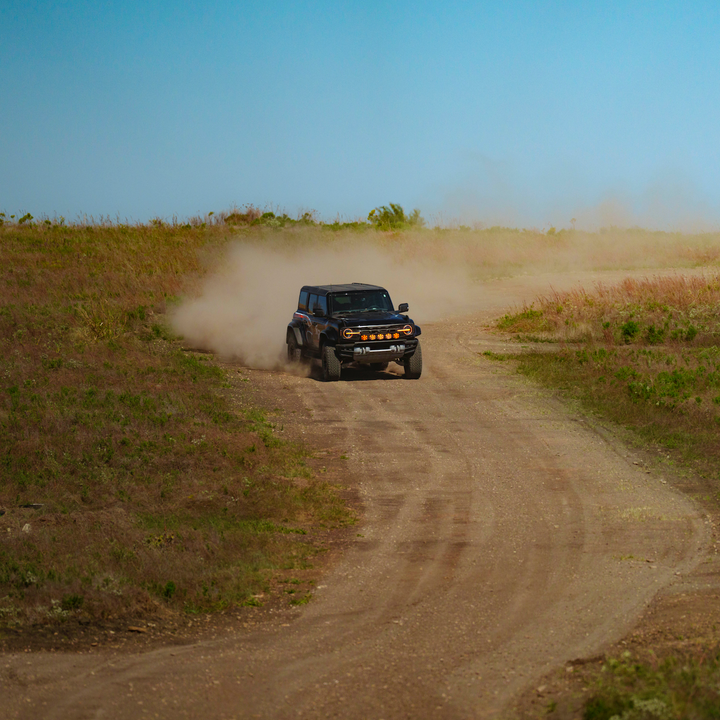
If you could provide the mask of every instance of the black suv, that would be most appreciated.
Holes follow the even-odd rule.
[[[360,283],[337,285],[303,286],[300,292],[298,306],[287,328],[286,341],[289,362],[296,362],[303,358],[321,358],[324,380],[340,380],[342,364],[357,363],[378,371],[386,369],[390,360],[403,364],[406,378],[418,379],[422,371],[422,355],[418,337],[422,330],[405,314],[409,308],[405,302],[395,311],[388,292],[383,287]]]

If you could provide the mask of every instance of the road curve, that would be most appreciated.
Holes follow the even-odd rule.
[[[289,387],[312,412],[313,421],[303,428],[310,439],[317,428],[330,428],[358,477],[365,513],[356,539],[292,623],[268,625],[216,640],[133,655],[5,655],[2,686],[13,718],[81,718],[495,718],[515,695],[552,667],[595,652],[627,631],[655,592],[695,564],[707,541],[705,522],[692,503],[631,462],[621,447],[610,442],[542,391],[479,354],[494,342],[476,318],[424,327],[425,374],[419,381],[407,381],[390,373],[375,376],[349,371],[340,383],[321,383],[314,379],[266,373],[263,382]]]

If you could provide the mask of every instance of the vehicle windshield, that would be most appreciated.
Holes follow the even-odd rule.
[[[393,311],[393,306],[391,300],[387,291],[381,290],[372,290],[368,291],[357,291],[334,294],[331,296],[332,308],[332,314],[345,314],[377,311],[382,312]]]

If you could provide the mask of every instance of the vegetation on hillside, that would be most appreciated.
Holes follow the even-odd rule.
[[[276,439],[271,416],[236,391],[243,372],[233,381],[206,356],[185,351],[169,333],[163,317],[169,304],[202,273],[202,262],[233,234],[225,222],[169,223],[158,221],[147,225],[38,223],[29,219],[0,226],[0,619],[4,625],[130,615],[164,607],[196,612],[253,602],[266,585],[268,570],[305,566],[316,550],[305,534],[309,528],[347,523],[352,517],[334,489],[312,477],[304,449]]]
[[[720,423],[720,274],[701,276],[669,276],[639,280],[627,279],[614,287],[599,285],[594,292],[578,290],[550,295],[498,320],[498,328],[516,334],[522,341],[557,341],[568,343],[555,352],[525,352],[517,358],[521,372],[572,393],[588,407],[620,423],[631,426],[644,440],[670,454],[674,461],[687,465],[703,475],[720,480],[720,445],[717,441]]]
[[[460,266],[479,279],[531,271],[704,265],[720,260],[720,234],[685,235],[634,230],[542,232],[509,228],[426,228],[418,212],[407,215],[399,205],[378,206],[369,221],[322,223],[311,210],[291,219],[285,212],[247,207],[184,220],[156,218],[143,225],[105,218],[76,220],[0,214],[0,513],[0,622],[6,624],[115,616],[164,607],[194,611],[254,602],[273,568],[311,563],[313,528],[348,522],[351,515],[334,490],[311,476],[303,449],[277,440],[270,414],[253,406],[241,392],[243,372],[230,379],[208,356],[185,351],[168,330],[164,314],[180,295],[189,293],[230,241],[303,248],[310,241],[343,247],[361,241],[402,260],[410,256],[428,266]],[[575,380],[589,396],[623,397],[617,405],[654,439],[669,417],[664,446],[689,457],[704,472],[715,472],[711,438],[720,406],[714,343],[716,290],[712,279],[702,286],[673,286],[672,297],[661,298],[666,286],[624,286],[625,297],[581,294],[553,297],[502,320],[504,328],[539,338],[583,339],[586,346],[521,360],[528,372]],[[642,423],[649,407],[656,421]]]

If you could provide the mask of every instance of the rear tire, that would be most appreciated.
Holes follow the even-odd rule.
[[[419,342],[413,355],[403,361],[404,369],[405,369],[404,376],[407,379],[419,379],[422,373],[422,353],[420,344]]]
[[[323,379],[326,381],[336,381],[340,380],[341,374],[341,364],[336,356],[334,347],[325,345],[323,348],[322,353],[322,361]]]
[[[294,364],[299,362],[301,358],[301,352],[294,334],[288,336],[287,341],[287,359],[289,363]]]

